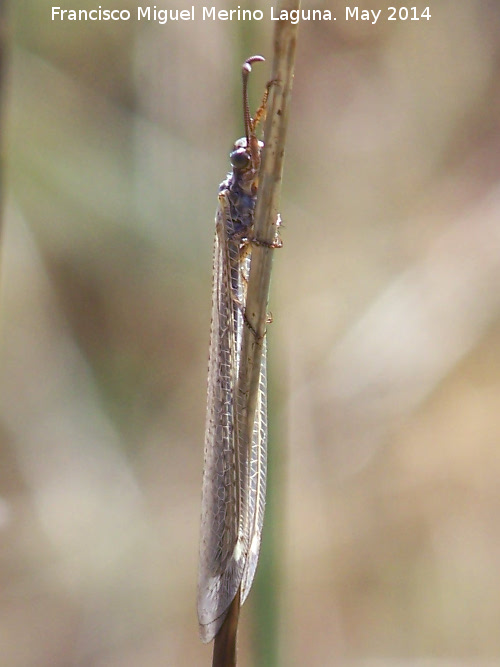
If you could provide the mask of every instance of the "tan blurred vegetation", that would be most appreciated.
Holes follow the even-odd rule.
[[[389,23],[303,22],[300,28],[282,207],[284,249],[276,253],[271,298],[270,357],[272,440],[275,463],[272,515],[263,536],[278,552],[279,578],[260,582],[279,602],[280,665],[379,667],[482,667],[500,664],[500,4],[488,0],[444,0],[431,4],[431,21]],[[4,219],[1,297],[2,340],[0,508],[0,664],[9,667],[209,665],[211,652],[197,638],[195,598],[209,316],[213,220],[217,189],[228,168],[227,152],[241,131],[239,66],[251,53],[271,54],[271,22],[87,23],[51,22],[48,0],[11,3],[12,38],[6,106],[7,196]],[[252,631],[261,616],[251,595],[241,620],[241,665],[259,664],[252,656]],[[256,104],[266,79],[266,65],[254,68],[251,90]],[[324,2],[341,18],[346,5]],[[116,3],[135,10],[138,3]]]

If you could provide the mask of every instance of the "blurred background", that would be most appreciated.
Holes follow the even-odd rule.
[[[366,1],[359,9],[383,9],[378,23],[345,21],[345,3],[316,1],[313,8],[329,8],[338,20],[301,22],[281,207],[284,249],[275,253],[270,305],[271,481],[261,563],[254,591],[241,612],[239,665],[372,667],[484,667],[500,664],[500,4],[491,0],[441,0],[430,5],[431,20],[388,21],[387,5]],[[0,487],[0,663],[8,667],[144,667],[211,664],[211,648],[199,642],[195,608],[214,222],[218,185],[227,172],[229,149],[242,132],[240,65],[246,57],[261,52],[269,62],[254,67],[250,87],[254,109],[270,75],[273,27],[266,5],[243,0],[240,7],[265,10],[264,21],[201,21],[201,2],[196,20],[163,24],[135,20],[138,2],[101,0],[102,8],[128,8],[134,17],[128,22],[52,22],[49,0],[15,0],[7,8],[8,46],[2,142],[6,159],[1,288]],[[96,9],[98,3],[81,0],[74,8]],[[157,8],[186,8],[177,0]],[[414,2],[418,15],[430,4]],[[216,8],[237,8],[224,0]]]

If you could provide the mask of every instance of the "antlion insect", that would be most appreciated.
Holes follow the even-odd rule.
[[[252,56],[242,65],[244,137],[237,140],[230,155],[232,170],[219,187],[214,253],[211,335],[209,357],[207,413],[206,422],[198,595],[198,616],[202,641],[209,642],[217,634],[227,614],[228,608],[239,590],[241,604],[246,600],[253,581],[259,554],[265,502],[267,445],[267,406],[266,347],[264,341],[260,372],[258,401],[250,444],[242,434],[243,408],[238,389],[243,329],[249,325],[245,315],[247,285],[253,244],[281,247],[279,236],[270,244],[255,239],[253,228],[262,142],[256,138],[256,127],[264,115],[271,82],[267,86],[261,105],[252,119],[249,109],[247,85],[252,63],[265,60],[262,56]]]

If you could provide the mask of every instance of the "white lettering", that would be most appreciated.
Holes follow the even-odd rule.
[[[346,7],[346,21],[352,18],[356,20],[369,21],[373,24],[376,23],[382,11],[382,10],[374,11],[376,10],[362,10],[359,16],[359,9],[357,6],[352,9],[350,7]]]
[[[64,9],[59,6],[51,6],[51,20],[88,21],[128,21],[131,17],[131,11],[124,9],[104,9],[100,6],[90,9]],[[155,5],[137,7],[137,20],[156,21],[163,25],[169,21],[187,21],[195,19],[195,8],[194,4],[190,9],[160,9]],[[234,9],[218,9],[214,6],[203,6],[202,11],[202,21],[210,20],[229,21],[259,21],[264,19],[264,12],[259,9],[242,9],[239,5]],[[280,16],[273,16],[274,7],[271,7],[271,20],[287,20],[294,24],[301,20],[331,20],[331,12],[327,10],[281,10]]]
[[[215,7],[211,7],[209,10],[207,7],[203,7],[203,13],[202,17],[204,21],[207,18],[212,18],[214,21],[216,17],[215,14]]]
[[[331,20],[331,10],[310,10],[311,9],[303,10],[290,10],[289,12],[286,10],[281,10],[280,15],[275,17],[272,5],[271,8],[271,21],[281,20],[285,21],[290,20],[291,24],[296,24],[301,20],[305,21],[312,20]]]
[[[242,9],[239,5],[236,9],[226,10],[220,10],[216,11],[215,7],[203,7],[202,16],[203,20],[210,19],[214,20],[217,19],[221,21],[234,20],[242,21],[249,20],[262,20],[264,16],[263,11],[258,9],[254,10]]]
[[[158,21],[163,26],[167,21],[190,20],[194,20],[194,6],[191,7],[191,10],[183,9],[185,10],[174,9],[158,9],[154,6],[151,13],[151,7],[142,8],[138,7],[137,17],[139,21],[142,19]]]

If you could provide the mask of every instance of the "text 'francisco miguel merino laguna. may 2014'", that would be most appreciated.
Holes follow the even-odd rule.
[[[192,21],[198,20],[207,21],[260,21],[266,18],[272,21],[289,20],[293,25],[301,21],[336,21],[337,17],[332,15],[330,10],[317,9],[285,10],[278,11],[272,6],[268,8],[265,15],[264,11],[259,9],[249,10],[238,6],[234,9],[218,9],[214,6],[204,6],[200,8],[193,6],[189,9],[163,9],[156,6],[138,7],[136,13],[126,9],[103,9],[100,5],[94,9],[68,9],[57,6],[51,6],[51,17],[53,21],[128,21],[134,18],[138,21],[152,21],[163,25],[169,22]],[[422,11],[416,7],[388,7],[384,9],[370,10],[361,9],[357,6],[345,6],[345,14],[341,17],[346,21],[360,21],[375,24],[383,17],[388,21],[410,21],[429,20],[431,16],[429,6]]]

